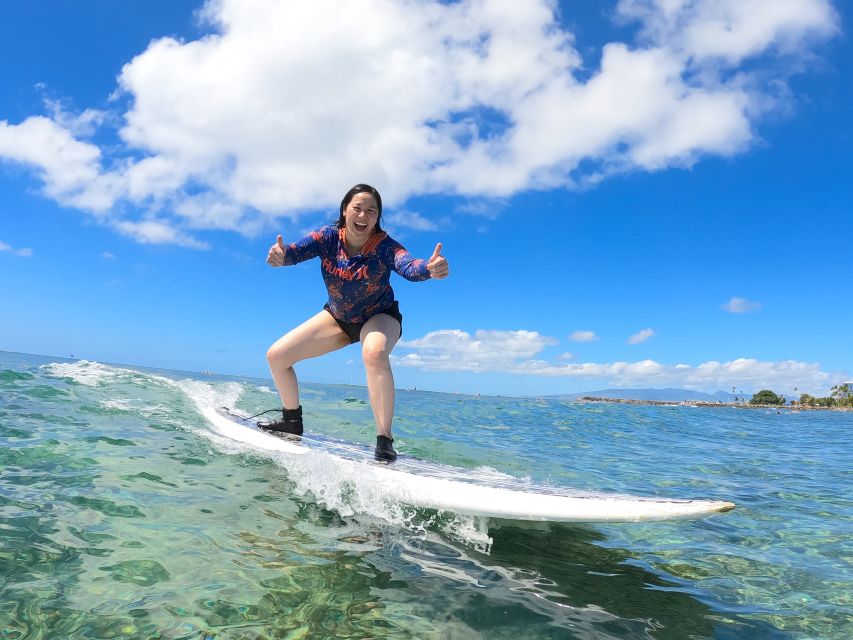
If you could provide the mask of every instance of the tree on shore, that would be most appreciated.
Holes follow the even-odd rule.
[[[849,382],[844,384],[834,385],[831,390],[830,396],[826,397],[817,397],[804,393],[800,397],[799,404],[803,406],[832,408],[830,407],[853,407],[853,394],[852,396]]]
[[[834,385],[831,389],[831,396],[837,400],[846,400],[850,399],[851,395],[850,385],[847,383],[844,384]]]
[[[807,406],[816,406],[816,398],[810,394],[804,393],[800,395],[799,404]]]
[[[764,389],[753,395],[749,402],[752,405],[785,405],[785,399],[783,396],[779,396],[772,391],[767,389]]]

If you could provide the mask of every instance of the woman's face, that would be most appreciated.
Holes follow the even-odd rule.
[[[348,239],[356,243],[367,240],[375,229],[379,215],[378,207],[374,196],[366,192],[355,194],[345,209],[345,220]]]

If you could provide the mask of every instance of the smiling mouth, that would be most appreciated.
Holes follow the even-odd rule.
[[[368,227],[367,223],[362,223],[353,221],[353,225],[356,231],[362,232],[367,231]]]

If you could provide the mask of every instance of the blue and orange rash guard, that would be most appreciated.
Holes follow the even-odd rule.
[[[359,254],[351,257],[346,253],[345,230],[329,225],[312,232],[299,241],[285,246],[284,265],[292,265],[317,257],[321,257],[321,272],[328,291],[328,303],[331,313],[336,319],[346,322],[361,323],[389,307],[394,301],[394,293],[390,285],[390,275],[392,270],[410,281],[421,281],[431,278],[425,260],[415,258],[401,245],[384,232],[374,233],[364,246]]]

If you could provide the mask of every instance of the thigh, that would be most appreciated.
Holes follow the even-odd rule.
[[[360,334],[360,338],[363,345],[363,352],[384,352],[389,354],[396,344],[400,337],[401,333],[401,325],[399,321],[391,316],[384,313],[380,313],[370,318],[364,325]]]
[[[350,344],[350,340],[339,326],[329,312],[323,310],[286,334],[272,345],[271,351],[286,354],[289,360],[294,362],[319,356],[344,347]]]

